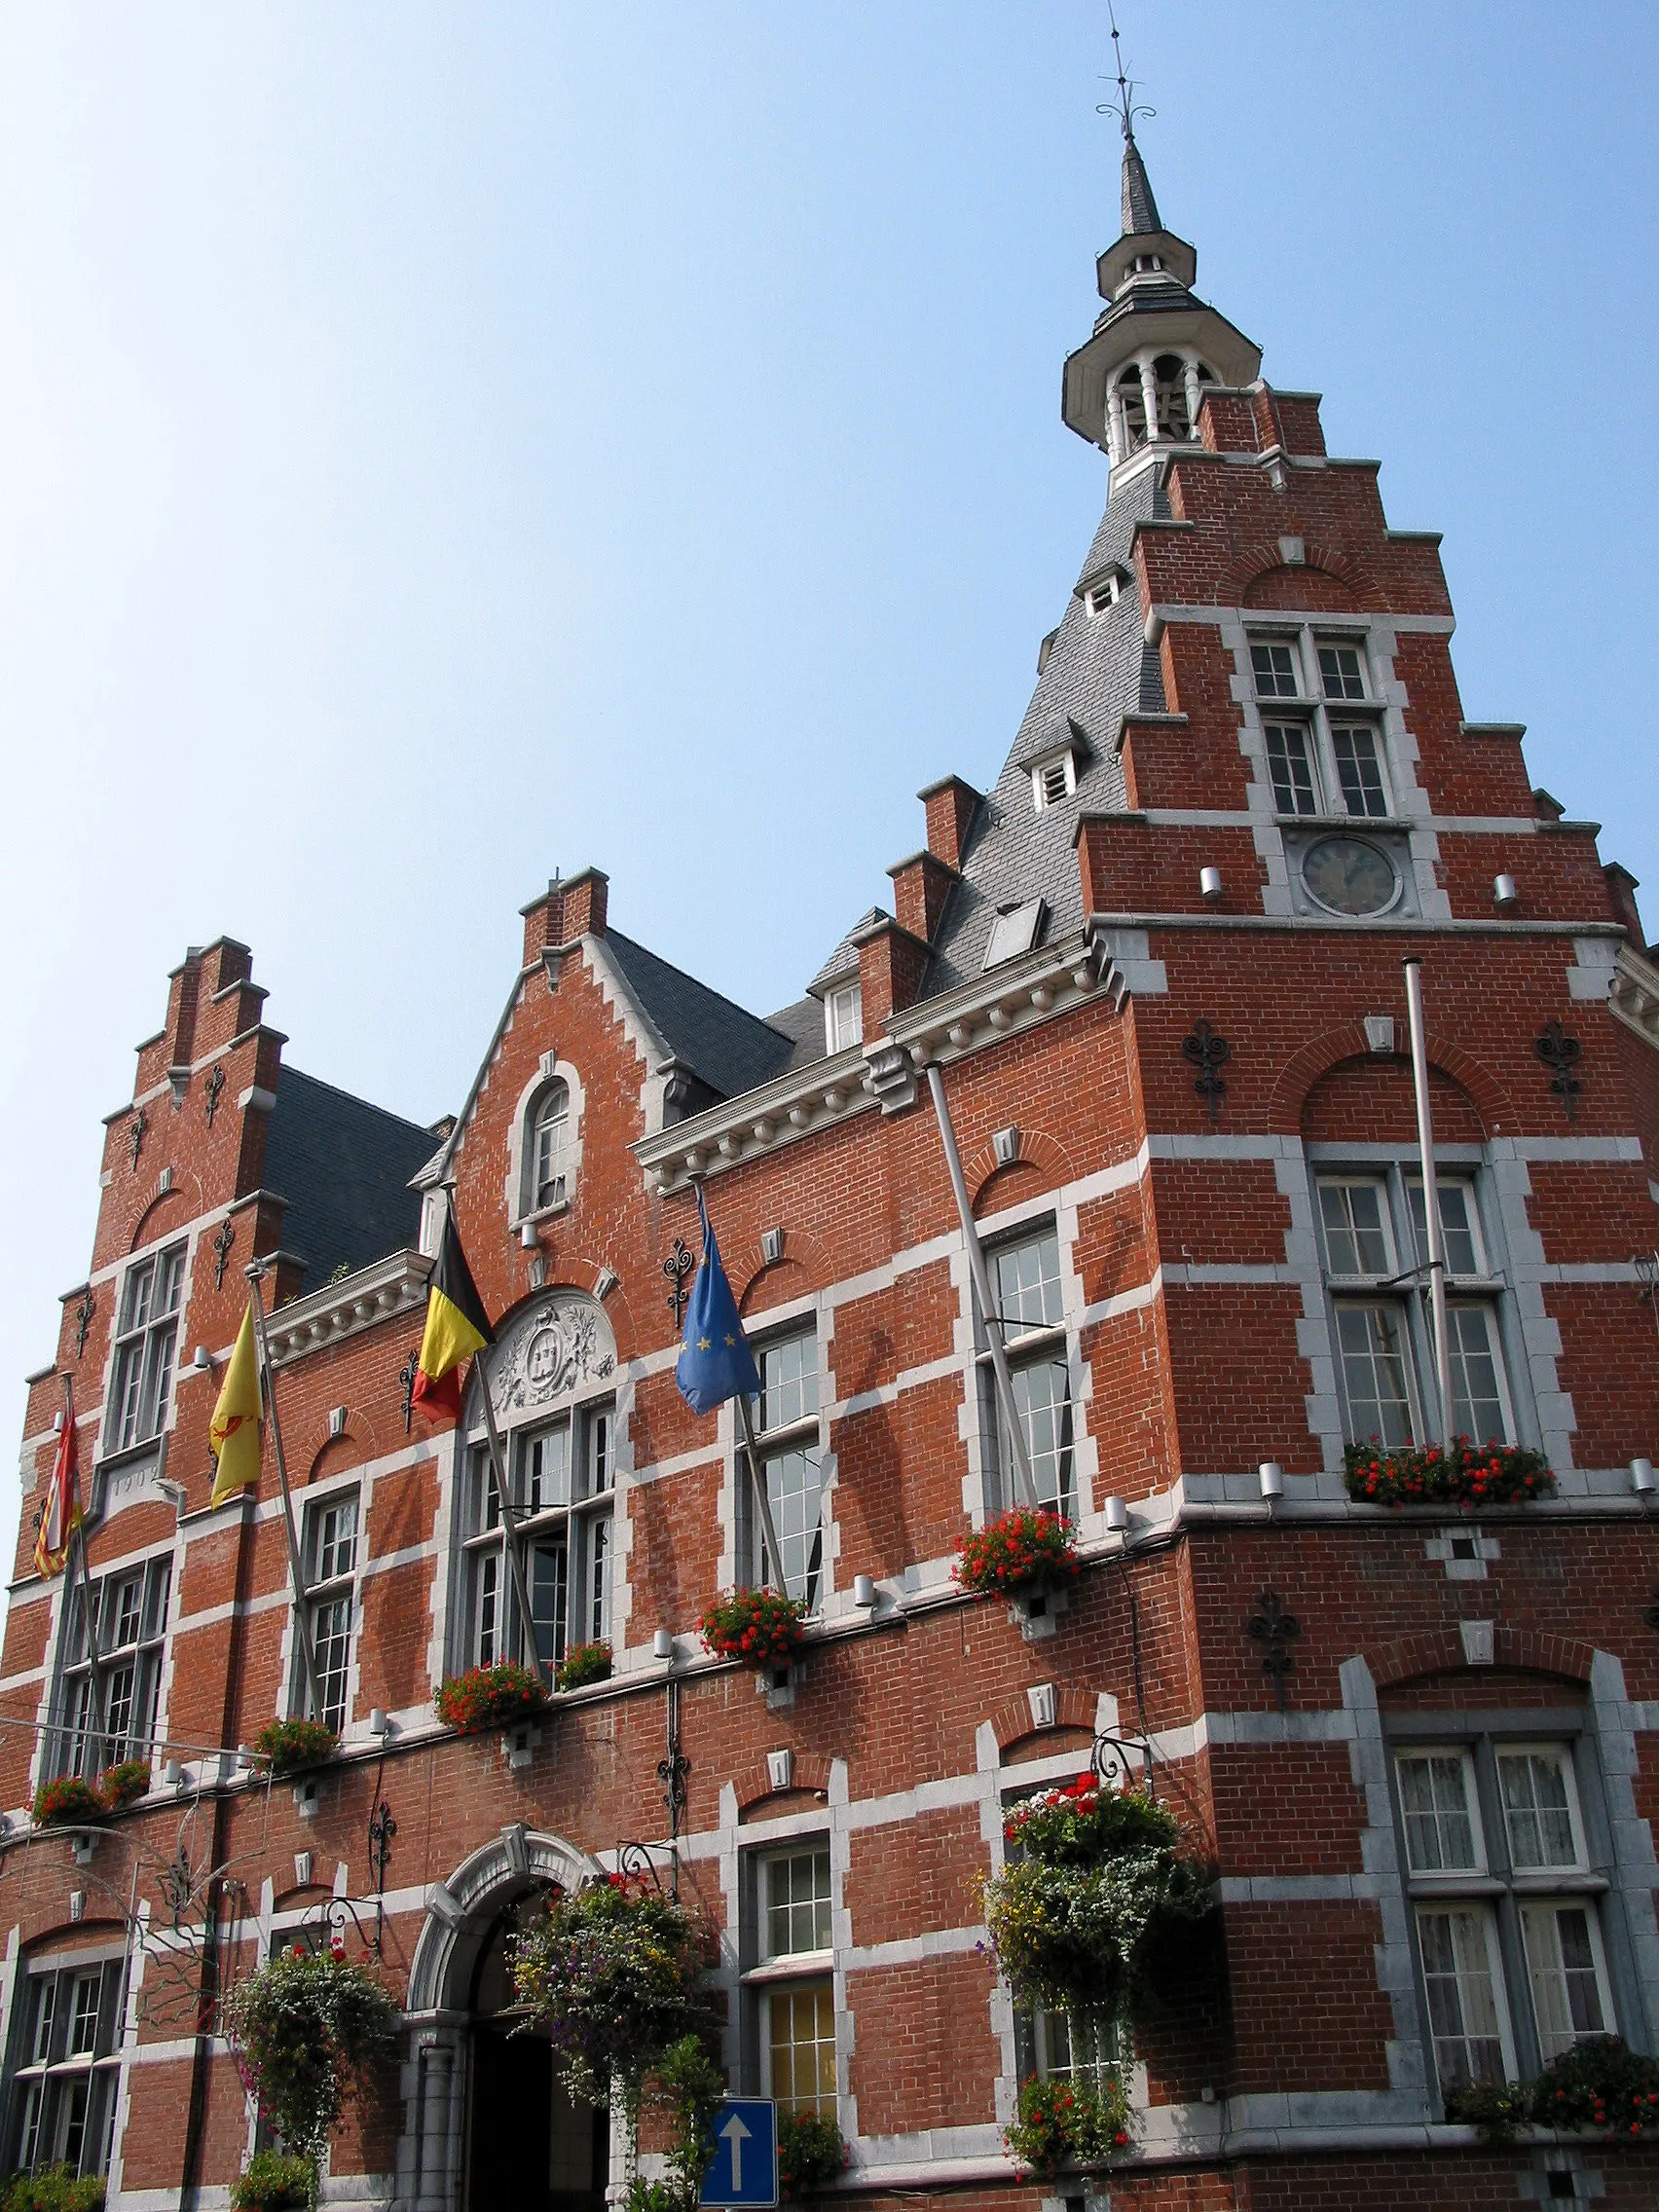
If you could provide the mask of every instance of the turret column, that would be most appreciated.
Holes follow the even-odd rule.
[[[1141,387],[1147,426],[1147,441],[1150,445],[1160,436],[1160,409],[1158,382],[1152,353],[1143,353],[1136,361]]]

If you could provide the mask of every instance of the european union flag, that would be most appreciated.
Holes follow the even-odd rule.
[[[713,1411],[733,1396],[757,1396],[761,1380],[745,1336],[699,1185],[697,1197],[703,1242],[703,1259],[686,1309],[683,1341],[676,1371],[679,1389],[693,1411],[702,1414]]]

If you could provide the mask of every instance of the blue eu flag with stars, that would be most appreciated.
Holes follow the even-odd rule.
[[[701,1415],[716,1410],[730,1397],[758,1395],[761,1380],[743,1331],[732,1291],[722,1265],[700,1186],[697,1195],[704,1256],[686,1309],[682,1346],[676,1370],[679,1390],[693,1411]]]

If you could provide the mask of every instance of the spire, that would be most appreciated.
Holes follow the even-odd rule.
[[[1142,236],[1161,232],[1162,227],[1144,163],[1129,126],[1125,120],[1122,182],[1122,227],[1124,236]]]

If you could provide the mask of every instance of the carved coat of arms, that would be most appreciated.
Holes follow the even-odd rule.
[[[523,1309],[500,1335],[487,1362],[493,1402],[498,1418],[512,1411],[536,1408],[613,1374],[616,1350],[610,1328],[597,1303],[578,1294],[556,1293]]]

